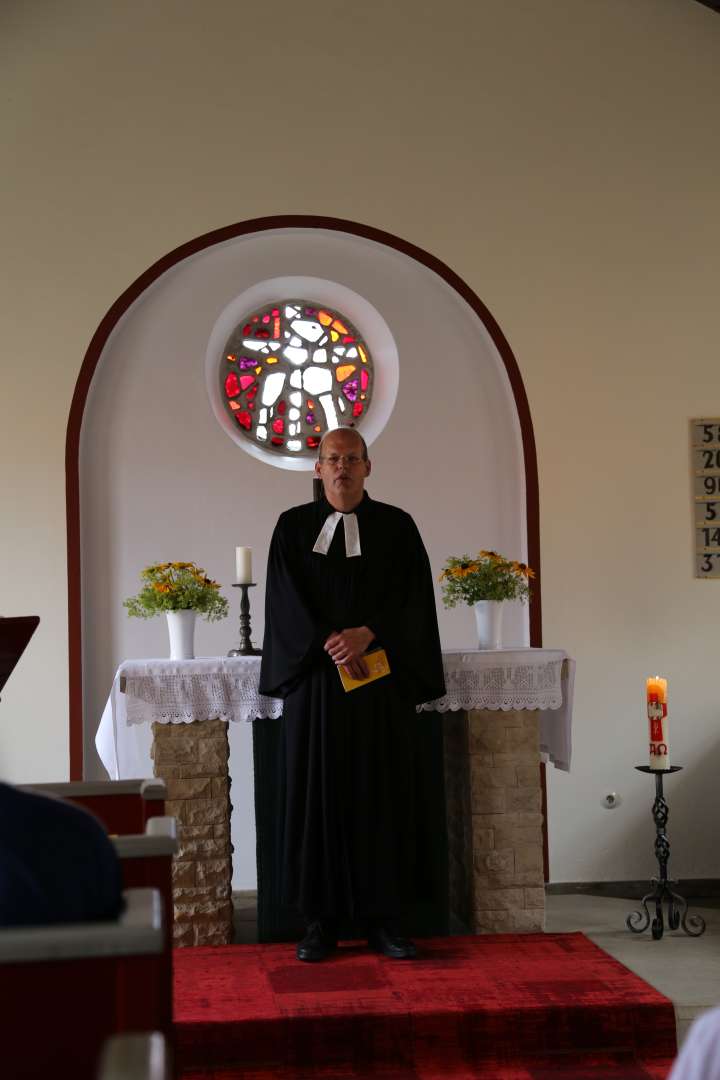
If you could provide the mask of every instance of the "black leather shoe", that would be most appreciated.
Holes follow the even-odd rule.
[[[326,929],[320,921],[314,921],[309,925],[305,936],[297,946],[296,953],[298,960],[309,962],[321,961],[337,949],[337,937]]]
[[[416,957],[417,951],[414,942],[409,939],[397,936],[382,928],[378,928],[371,931],[368,937],[368,944],[371,949],[393,959],[411,959]]]

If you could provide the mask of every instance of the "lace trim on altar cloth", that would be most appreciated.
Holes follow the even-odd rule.
[[[430,711],[442,713],[459,711],[490,710],[514,711],[531,710],[556,710],[562,707],[562,694],[547,693],[543,695],[538,694],[532,697],[524,696],[483,696],[475,695],[464,697],[458,697],[453,694],[446,694],[444,697],[417,707],[418,711]]]
[[[562,676],[562,658],[529,663],[499,662],[493,666],[479,666],[471,653],[444,657],[446,693],[441,699],[421,705],[421,710],[442,712],[464,710],[553,710],[561,708],[563,703]]]
[[[149,722],[174,723],[189,723],[199,719],[218,719],[230,721],[276,718],[282,716],[283,700],[261,696],[257,689],[257,672],[244,675],[232,675],[220,673],[188,675],[126,676],[124,682],[127,724],[141,724]]]

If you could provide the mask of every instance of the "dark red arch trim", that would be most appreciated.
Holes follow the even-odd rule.
[[[513,392],[521,427],[525,466],[528,561],[537,573],[530,608],[530,639],[533,646],[541,646],[541,589],[539,523],[539,495],[536,448],[529,405],[519,368],[509,344],[492,314],[468,285],[442,261],[424,250],[390,233],[348,220],[306,215],[281,215],[253,219],[208,232],[181,245],[161,258],[138,277],[113,303],[96,330],[85,355],[77,380],[68,419],[65,462],[66,468],[69,663],[70,779],[82,779],[83,757],[80,510],[79,501],[79,446],[82,421],[89,388],[104,347],[113,329],[132,303],[155,281],[170,268],[200,251],[245,234],[287,228],[332,230],[365,238],[395,249],[423,264],[442,278],[462,297],[483,322],[503,360]]]

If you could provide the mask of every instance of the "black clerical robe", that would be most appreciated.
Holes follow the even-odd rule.
[[[284,698],[285,795],[280,833],[282,903],[300,911],[307,918],[398,922],[412,899],[417,849],[414,836],[416,799],[412,739],[418,721],[415,705],[443,696],[445,690],[431,572],[423,543],[411,516],[398,508],[372,500],[366,493],[356,510],[362,554],[347,558],[343,520],[338,525],[326,556],[312,551],[320,530],[333,509],[324,498],[282,513],[272,538],[267,577],[265,634],[260,682],[261,693]],[[322,646],[332,631],[366,625],[376,634],[370,649],[381,645],[387,652],[392,674],[346,694],[336,667]]]

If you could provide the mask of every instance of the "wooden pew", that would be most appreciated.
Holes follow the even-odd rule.
[[[103,1048],[97,1080],[172,1080],[171,1055],[167,1041],[160,1031],[150,1033],[117,1035],[110,1038]]]
[[[171,935],[172,930],[172,859],[178,848],[176,819],[171,816],[158,816],[148,820],[143,833],[113,836],[112,841],[121,863],[124,888],[152,887],[160,890],[165,907],[164,912]]]
[[[167,980],[170,990],[168,1001],[170,1011],[166,1019],[166,1030],[170,1028],[172,1020],[172,960],[173,928],[172,859],[178,848],[176,819],[171,816],[150,818],[146,825],[145,832],[139,835],[113,836],[112,841],[121,863],[124,889],[151,887],[160,891],[162,900],[165,941],[165,955],[168,968]]]
[[[85,781],[23,785],[22,789],[32,792],[52,795],[66,799],[88,809],[100,819],[110,834],[142,834],[147,823],[152,817],[164,815],[164,805],[167,794],[165,782],[158,778],[145,779],[94,781]]]
[[[0,1072],[10,1080],[35,1080],[39,1077],[71,1077],[75,1080],[94,1080],[101,1048],[106,1039],[115,1033],[160,1030],[169,1034],[170,997],[169,968],[161,898],[158,890],[140,889],[125,892],[126,908],[119,921],[0,929]]]

